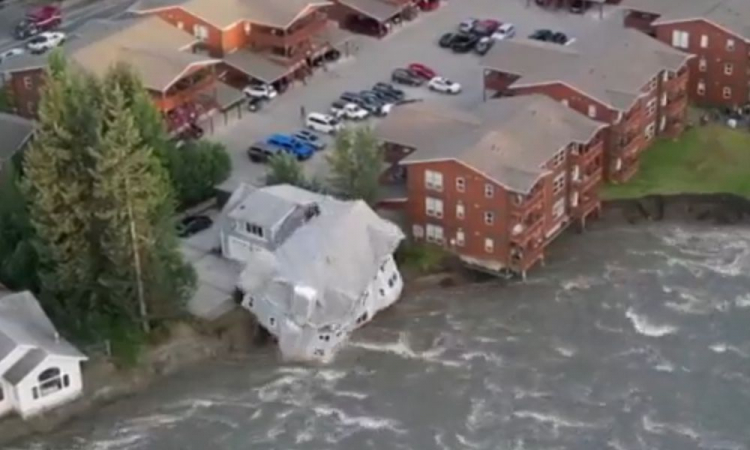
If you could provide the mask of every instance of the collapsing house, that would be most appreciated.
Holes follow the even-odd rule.
[[[287,359],[324,360],[330,358],[353,330],[371,319],[379,311],[394,303],[400,296],[403,285],[393,254],[404,235],[396,225],[381,218],[362,201],[343,201],[287,185],[274,186],[258,189],[242,184],[232,195],[226,205],[219,223],[222,255],[245,265],[237,283],[242,295],[242,305],[253,313],[261,325],[277,338],[282,355]]]

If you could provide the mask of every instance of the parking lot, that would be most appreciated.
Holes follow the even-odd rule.
[[[463,86],[463,92],[457,96],[430,92],[427,87],[413,88],[397,86],[406,92],[407,98],[415,98],[467,108],[482,101],[482,73],[479,56],[473,53],[455,54],[438,46],[437,42],[443,33],[455,30],[458,24],[466,18],[493,19],[516,24],[519,39],[525,37],[537,29],[544,28],[561,31],[574,38],[604,24],[596,7],[583,15],[572,14],[562,10],[556,12],[544,10],[524,0],[450,0],[435,11],[421,14],[416,20],[396,29],[391,35],[381,40],[358,36],[355,44],[358,48],[356,56],[343,60],[316,74],[303,86],[296,86],[272,101],[257,113],[248,113],[224,126],[219,126],[209,138],[224,143],[232,156],[233,166],[232,182],[243,181],[262,185],[265,174],[265,165],[250,162],[246,154],[247,146],[276,132],[289,133],[302,128],[301,107],[307,112],[328,112],[331,103],[346,91],[356,92],[371,88],[377,81],[390,81],[391,70],[413,63],[422,63]],[[308,175],[325,178],[327,170],[324,154],[330,150],[323,150],[304,163]],[[616,8],[604,10],[605,17],[618,13]]]

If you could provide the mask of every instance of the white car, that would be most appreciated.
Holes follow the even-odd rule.
[[[27,49],[33,53],[42,53],[59,46],[65,41],[65,34],[61,32],[44,32],[30,39],[27,43]]]
[[[341,109],[340,116],[352,120],[361,120],[365,119],[369,116],[369,112],[356,104],[352,103],[345,103]]]
[[[244,89],[243,92],[247,97],[254,97],[266,99],[271,99],[275,98],[278,94],[276,90],[272,85],[266,84],[251,84]]]
[[[516,34],[515,26],[511,23],[503,23],[492,35],[492,39],[497,40],[504,40],[513,38]]]
[[[327,134],[334,134],[341,129],[341,124],[338,119],[330,115],[321,113],[314,113],[316,112],[308,114],[305,124],[308,129]]]
[[[14,48],[1,53],[0,54],[0,63],[1,63],[6,60],[14,57],[19,56],[25,53],[25,50],[22,48]]]
[[[457,94],[461,92],[461,85],[446,78],[438,76],[431,79],[428,83],[428,89],[439,92],[453,94]]]
[[[469,18],[464,20],[459,24],[458,29],[461,33],[469,33],[472,31],[478,20],[474,18]]]

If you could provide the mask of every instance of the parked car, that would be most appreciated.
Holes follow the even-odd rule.
[[[547,29],[538,29],[528,37],[530,39],[542,41],[550,41],[555,33],[551,30]]]
[[[516,34],[516,30],[515,26],[511,23],[503,23],[492,35],[493,40],[504,40],[513,38]]]
[[[588,2],[584,0],[572,0],[570,4],[569,9],[572,13],[578,14],[582,14],[585,13],[589,6]]]
[[[340,99],[347,103],[357,103],[361,100],[359,94],[352,92],[348,91],[346,92],[345,92],[340,95]]]
[[[377,21],[368,17],[360,16],[350,16],[348,20],[345,23],[345,27],[356,33],[374,36],[380,36],[383,32],[383,30]]]
[[[46,31],[49,31],[58,28],[62,22],[62,11],[60,5],[43,5],[32,9],[26,14],[25,18],[20,21],[16,26],[14,30],[15,39],[22,40]]]
[[[467,53],[473,49],[479,40],[480,38],[473,34],[467,34],[463,35],[458,35],[454,41],[451,47],[454,53]]]
[[[30,39],[27,43],[27,47],[30,52],[38,54],[42,53],[59,46],[64,42],[66,35],[61,32],[43,32],[38,35]]]
[[[403,93],[400,95],[398,95],[393,92],[373,89],[371,92],[375,95],[381,100],[386,103],[390,103],[394,104],[399,102],[404,99]]]
[[[306,119],[306,125],[308,129],[328,134],[335,134],[341,127],[340,122],[334,117],[330,115],[321,113],[314,113],[309,114]]]
[[[424,78],[425,80],[429,80],[438,75],[434,70],[423,64],[419,63],[413,63],[408,66],[408,68],[410,71],[420,77]]]
[[[272,145],[262,141],[258,141],[252,145],[248,148],[247,152],[249,159],[253,162],[260,163],[267,162],[272,156],[284,151],[284,150],[279,147]]]
[[[471,32],[474,26],[477,22],[477,19],[473,18],[469,18],[464,20],[459,24],[458,29],[461,33],[467,33]]]
[[[263,83],[258,83],[256,84],[252,84],[246,87],[243,91],[244,94],[249,97],[257,97],[265,99],[271,99],[275,98],[279,94],[276,90],[272,85]]]
[[[204,215],[198,215],[196,216],[190,216],[186,217],[179,222],[177,226],[177,233],[179,237],[184,238],[194,235],[209,228],[213,225],[212,219]]]
[[[310,158],[315,151],[314,147],[291,136],[278,133],[270,136],[266,139],[266,143],[283,149],[294,156],[299,160],[304,160]]]
[[[252,96],[247,99],[247,109],[251,112],[256,112],[262,109],[265,99],[260,97],[259,97]]]
[[[342,101],[337,101],[332,104],[331,109],[333,116],[340,119],[361,120],[365,119],[369,116],[369,112],[355,103],[349,103]]]
[[[438,42],[439,46],[442,48],[450,48],[457,33],[449,32],[448,33],[444,33],[440,38]]]
[[[550,40],[552,42],[564,45],[568,43],[569,39],[565,33],[559,32],[555,32],[552,36]]]
[[[369,100],[374,103],[378,103],[383,106],[390,105],[396,102],[391,98],[381,93],[371,90],[365,90],[360,92],[360,97],[366,100]]]
[[[360,96],[358,100],[355,103],[359,106],[367,111],[371,114],[377,116],[383,116],[387,115],[390,111],[391,105],[385,103],[381,100],[376,97],[367,95],[369,96],[364,97]]]
[[[1,53],[0,54],[0,63],[4,62],[6,60],[10,59],[14,57],[19,56],[25,53],[25,50],[22,48],[14,48]]]
[[[388,83],[378,82],[373,87],[373,91],[386,93],[390,96],[397,101],[402,101],[405,97],[405,93],[401,90]]]
[[[425,79],[417,75],[408,69],[398,68],[393,71],[391,75],[391,80],[395,83],[410,86],[420,86],[425,83]]]
[[[429,89],[435,91],[445,93],[453,94],[457,94],[461,92],[461,86],[457,83],[450,80],[444,77],[435,77],[429,81],[428,85]]]
[[[493,45],[495,41],[492,37],[482,37],[477,43],[474,48],[475,52],[480,55],[484,55],[490,50]]]
[[[482,20],[478,20],[471,29],[471,33],[481,37],[490,36],[502,25],[499,21],[491,19],[486,19]]]
[[[318,135],[309,130],[304,129],[296,132],[292,135],[295,138],[312,146],[316,151],[320,151],[326,148],[327,144]]]

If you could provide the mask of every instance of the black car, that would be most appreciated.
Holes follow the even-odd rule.
[[[357,33],[372,36],[378,36],[382,35],[384,31],[379,22],[368,17],[360,16],[352,16],[345,22],[345,27],[351,31]]]
[[[184,238],[191,236],[209,228],[212,226],[213,222],[208,216],[202,215],[198,215],[196,216],[189,216],[180,221],[177,227],[177,232],[179,237]]]
[[[375,91],[367,90],[362,90],[359,94],[363,99],[370,100],[381,104],[392,103],[388,98],[387,95],[384,95]]]
[[[361,99],[360,95],[356,93],[352,92],[345,92],[341,94],[340,99],[348,103],[353,103],[358,104],[358,103]]]
[[[470,34],[463,35],[458,35],[455,37],[451,47],[454,53],[467,53],[472,50],[479,40],[478,36]]]
[[[566,44],[568,40],[568,38],[564,33],[560,32],[555,32],[552,36],[550,40],[552,42],[560,44]]]
[[[588,3],[584,0],[572,0],[570,4],[569,9],[572,13],[579,14],[583,14],[588,8]]]
[[[439,40],[439,46],[442,48],[450,48],[457,33],[453,33],[449,32],[444,34],[443,34]]]
[[[425,80],[424,78],[420,77],[409,70],[404,68],[394,69],[391,76],[391,80],[395,83],[401,84],[409,86],[420,86],[424,84]]]
[[[281,148],[274,146],[262,141],[259,141],[254,144],[248,148],[247,152],[249,159],[253,162],[260,163],[267,162],[269,158],[283,151]]]
[[[396,88],[390,84],[386,83],[379,82],[374,85],[372,89],[374,91],[377,93],[384,93],[397,102],[404,100],[406,94],[401,90]]]
[[[364,97],[360,96],[359,100],[355,102],[356,104],[369,112],[370,114],[380,116],[384,115],[384,110],[385,103],[379,100],[375,97],[371,96]]]
[[[252,112],[256,112],[258,111],[263,107],[264,99],[260,97],[249,97],[247,101],[247,106],[248,110]]]
[[[528,37],[531,39],[542,41],[550,41],[554,35],[555,34],[553,31],[546,29],[538,29]]]

